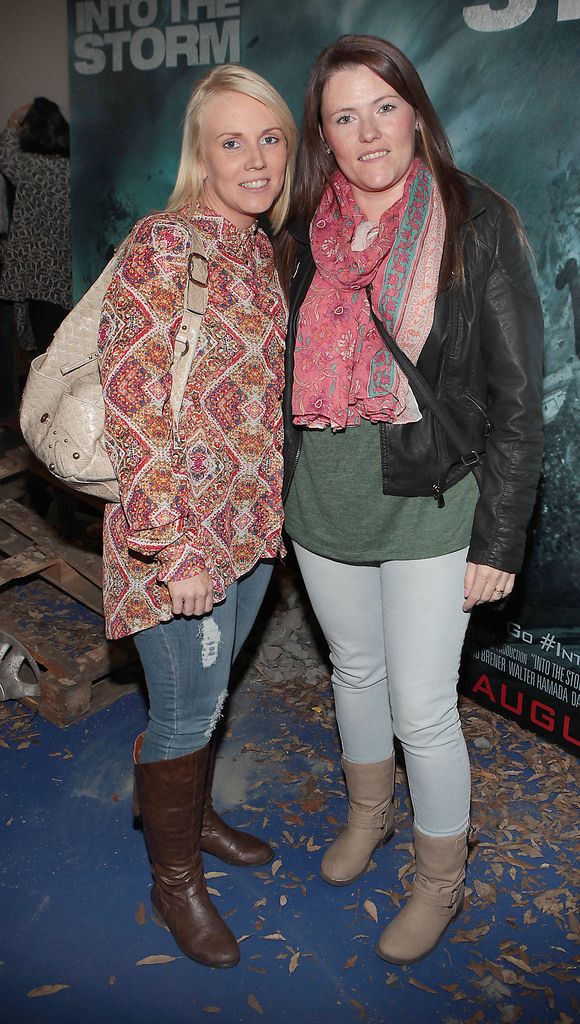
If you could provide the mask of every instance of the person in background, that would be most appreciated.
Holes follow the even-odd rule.
[[[177,181],[165,212],[151,215],[137,224],[117,266],[103,305],[99,341],[107,449],[119,480],[121,504],[106,506],[104,521],[104,604],[107,636],[115,638],[132,634],[143,665],[149,696],[149,724],[134,746],[136,794],[153,869],[152,906],[186,955],[210,967],[229,967],[239,962],[239,944],[207,894],[201,853],[211,853],[231,864],[254,867],[268,862],[274,854],[267,842],[227,826],[212,807],[211,788],[216,754],[215,730],[225,705],[231,666],[254,621],[271,577],[272,561],[282,549],[282,426],[283,356],[287,311],[269,239],[256,220],[267,213],[274,233],[279,230],[287,212],[297,131],[286,103],[265,79],[242,67],[223,64],[196,84],[187,107]],[[206,249],[208,300],[186,388],[177,430],[173,428],[170,401],[174,345],[181,320],[192,251],[187,219]]]
[[[288,223],[293,226],[282,245],[290,288],[290,327],[287,340],[286,441],[286,523],[313,607],[330,646],[333,686],[349,803],[348,827],[323,854],[321,876],[332,885],[349,885],[365,870],[376,847],[394,834],[394,737],[402,744],[414,815],[415,876],[409,900],[379,938],[377,953],[387,961],[406,965],[428,955],[462,905],[470,823],[470,769],[457,706],[456,688],[461,650],[471,608],[507,597],[521,568],[527,525],[533,508],[542,455],[542,314],[517,216],[505,199],[455,166],[447,138],[414,66],[392,43],[370,36],[344,36],[318,56],[308,84],[295,186]],[[372,319],[370,305],[379,322],[420,371],[467,441],[458,451],[403,374]],[[481,464],[481,494],[468,464]]]
[[[72,278],[70,224],[69,150],[69,127],[57,104],[40,96],[31,104],[22,106],[11,115],[4,131],[0,135],[0,170],[14,187],[14,201],[11,220],[3,252],[0,273],[0,300],[16,303],[26,303],[37,350],[43,352],[51,341],[54,333],[72,306]]]
[[[7,183],[4,175],[0,173],[0,241],[4,241],[7,236],[10,220],[10,211],[9,207]]]
[[[13,363],[12,340],[13,308],[12,302],[0,300],[0,427],[16,427],[16,403],[13,382]],[[3,251],[7,238],[10,219],[10,206],[8,192],[8,184],[4,175],[0,173],[0,274],[3,260]]]

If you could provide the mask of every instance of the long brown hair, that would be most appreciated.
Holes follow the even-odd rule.
[[[464,277],[463,254],[460,232],[467,210],[468,200],[464,177],[455,165],[449,140],[428,97],[418,72],[408,58],[393,44],[377,37],[360,35],[344,35],[323,51],[317,59],[307,84],[301,139],[298,152],[295,182],[287,223],[301,222],[309,225],[318,207],[324,190],[337,166],[332,153],[328,153],[321,137],[321,105],[324,88],[333,74],[340,70],[362,65],[367,67],[393,88],[416,112],[420,126],[416,134],[416,151],[432,172],[442,197],[446,218],[446,240],[439,285],[444,286],[454,274],[459,280]],[[289,279],[297,246],[289,232],[285,231],[279,242],[279,256],[285,280]]]

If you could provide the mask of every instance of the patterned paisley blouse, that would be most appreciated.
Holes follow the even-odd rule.
[[[105,398],[107,447],[120,482],[121,504],[107,506],[104,519],[104,605],[107,637],[119,638],[172,618],[167,583],[207,570],[214,586],[214,600],[222,600],[228,585],[252,569],[259,559],[275,557],[281,546],[282,419],[283,349],[287,312],[274,265],[271,244],[261,229],[241,234],[229,221],[200,206],[179,213],[190,217],[204,243],[209,261],[208,302],[186,389],[178,427],[179,442],[175,443],[169,399],[174,342],[182,314],[190,241],[186,231],[170,213],[152,215],[139,222],[111,282],[103,307],[100,331],[101,374]]]

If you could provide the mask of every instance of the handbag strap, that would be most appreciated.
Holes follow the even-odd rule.
[[[187,232],[190,238],[191,246],[187,268],[188,279],[184,295],[184,303],[181,323],[177,333],[175,344],[170,401],[175,429],[177,431],[177,424],[203,318],[207,307],[208,295],[208,261],[203,242],[190,221],[175,213],[171,219],[180,224]],[[94,287],[99,286],[104,295],[118,264],[130,244],[133,230],[120,244]],[[96,358],[96,352],[88,357],[90,359]]]
[[[433,415],[451,440],[458,451],[466,453],[460,456],[462,463],[471,470],[481,492],[482,484],[481,463],[480,454],[473,449],[469,450],[468,445],[456,424],[447,411],[439,401],[434,392],[424,377],[399,346],[393,337],[389,334],[381,320],[376,315],[372,306],[372,285],[368,284],[366,289],[371,315],[375,326],[381,338],[408,379],[416,396],[430,409]]]
[[[187,230],[191,239],[191,249],[188,259],[188,278],[184,298],[184,306],[182,320],[177,334],[172,372],[171,405],[176,429],[191,366],[203,318],[207,307],[208,295],[208,261],[203,242],[191,223],[184,218],[175,217]],[[178,345],[181,350],[178,355]]]

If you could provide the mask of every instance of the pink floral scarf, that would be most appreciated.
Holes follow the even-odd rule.
[[[442,201],[433,177],[425,165],[416,157],[407,177],[403,197],[382,215],[378,225],[366,222],[355,202],[351,186],[340,170],[334,173],[311,225],[311,246],[317,270],[299,315],[295,353],[293,393],[293,416],[295,424],[337,430],[360,423],[360,418],[404,424],[422,418],[410,386],[372,324],[365,287],[373,283],[373,309],[415,365],[432,326],[445,234],[445,217]]]

